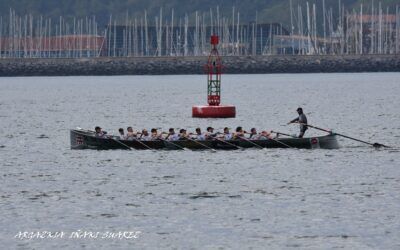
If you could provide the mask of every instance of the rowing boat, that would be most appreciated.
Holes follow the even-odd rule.
[[[279,138],[272,140],[259,140],[237,139],[225,141],[221,140],[205,140],[201,141],[187,140],[180,140],[171,142],[162,140],[141,141],[135,140],[120,140],[118,136],[96,137],[95,132],[78,129],[71,129],[70,133],[71,149],[94,149],[99,150],[122,149],[135,149],[139,150],[146,149],[166,149],[175,150],[185,148],[195,150],[208,149],[229,150],[247,148],[287,148],[310,149],[315,149],[319,148],[324,149],[338,149],[339,145],[335,134],[329,134],[324,136],[305,138]]]

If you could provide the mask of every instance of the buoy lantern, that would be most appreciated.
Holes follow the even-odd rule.
[[[219,37],[215,35],[211,36],[211,41],[212,49],[210,53],[206,67],[207,79],[207,99],[208,105],[196,106],[192,106],[192,116],[198,118],[232,118],[236,116],[236,110],[235,106],[227,105],[220,105],[221,101],[221,85],[222,65],[222,61],[217,49],[217,46],[219,42]]]

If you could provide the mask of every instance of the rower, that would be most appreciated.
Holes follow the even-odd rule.
[[[224,128],[223,139],[226,140],[231,140],[233,136],[232,135],[229,131],[229,128],[227,127]]]
[[[132,127],[128,127],[127,129],[127,133],[125,137],[126,140],[135,140],[137,136],[137,133],[134,132]]]
[[[251,128],[250,133],[249,139],[254,140],[258,140],[259,138],[259,136],[257,132],[256,128]]]
[[[166,139],[171,141],[175,141],[179,139],[179,135],[175,133],[174,128],[170,128],[169,131],[168,135],[167,135]]]
[[[195,136],[196,135],[195,139],[198,140],[205,140],[206,138],[204,134],[203,135],[200,128],[196,128],[195,132],[196,132]]]
[[[212,139],[217,136],[216,135],[214,132],[214,128],[212,127],[207,127],[207,131],[205,135],[205,138],[208,140]]]
[[[265,131],[261,131],[260,135],[259,135],[257,140],[266,140],[273,139],[271,133],[267,131],[263,130]]]
[[[180,129],[179,133],[178,137],[179,135],[179,140],[187,140],[188,137],[187,132],[185,129]]]
[[[102,131],[102,128],[98,126],[96,126],[95,129],[95,135],[96,137],[100,137],[101,138],[106,137],[107,132],[106,131]]]
[[[146,129],[144,129],[143,128],[142,133],[139,139],[143,141],[149,141],[151,140],[151,136],[150,135]]]
[[[122,140],[126,140],[125,139],[124,129],[123,128],[119,128],[119,131],[118,129],[120,136],[119,134],[119,138]]]
[[[245,133],[246,133],[241,126],[240,126],[236,128],[236,133],[234,135],[235,139],[236,138],[244,137]]]
[[[159,135],[157,129],[153,128],[151,130],[151,140],[156,140],[160,139],[161,135]]]
[[[308,129],[307,124],[307,118],[303,112],[303,110],[300,106],[297,110],[299,116],[288,123],[288,125],[292,123],[300,123],[300,132],[298,137],[301,138],[303,138],[304,135],[307,129]]]

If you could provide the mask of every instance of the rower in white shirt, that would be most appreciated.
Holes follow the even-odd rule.
[[[102,130],[102,128],[98,126],[96,126],[95,129],[95,133],[96,137],[105,138],[107,138],[107,132]]]
[[[196,128],[195,132],[196,130],[196,133],[194,135],[194,139],[197,140],[201,140],[201,141],[206,139],[206,135],[205,135],[202,133],[200,128]]]
[[[212,127],[207,127],[206,131],[207,129],[207,132],[205,134],[205,138],[206,140],[210,140],[214,139],[217,135],[218,134],[214,133],[214,128]]]
[[[188,135],[186,130],[184,129],[180,129],[179,133],[178,137],[179,135],[179,140],[187,140],[189,137],[189,135]]]
[[[223,139],[226,140],[231,140],[233,136],[229,131],[229,128],[227,127],[224,128]]]
[[[256,128],[251,128],[250,133],[249,139],[252,140],[257,140],[261,137],[260,136],[257,132]]]
[[[170,141],[175,141],[179,140],[179,135],[175,133],[174,128],[170,128],[169,131],[168,135],[167,135],[166,139]]]
[[[157,129],[153,128],[151,130],[151,139],[154,140],[162,139],[162,135],[160,133],[159,135]]]
[[[118,132],[119,130],[119,136],[120,140],[125,140],[126,138],[125,134],[124,133],[124,129],[123,128],[119,128]]]
[[[125,140],[136,140],[137,138],[137,133],[134,132],[132,127],[128,127],[127,129],[127,133],[125,137]]]
[[[266,131],[262,131],[259,136],[259,140],[264,140],[273,139],[272,134],[270,132]]]
[[[152,140],[152,138],[146,129],[143,129],[142,132],[141,136],[138,138],[142,141],[148,141]]]

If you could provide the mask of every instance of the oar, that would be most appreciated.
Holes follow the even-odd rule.
[[[116,139],[115,139],[111,136],[109,136],[107,137],[118,143],[124,146],[130,150],[131,150],[133,149],[129,146]]]
[[[290,146],[285,143],[282,142],[278,140],[271,138],[267,138],[278,143],[280,143],[280,144],[285,146],[289,148],[294,148]]]
[[[290,146],[285,143],[282,142],[276,139],[269,137],[268,139],[276,142],[282,145],[283,145],[288,148],[294,148]]]
[[[178,148],[184,150],[188,150],[186,148],[182,147],[181,146],[176,144],[172,142],[167,140],[160,137],[159,139],[167,143],[169,143],[174,146]]]
[[[213,138],[216,140],[222,142],[226,144],[237,148],[238,149],[243,149],[243,148],[234,144],[227,142],[216,137]]]
[[[152,148],[139,140],[140,139],[133,138],[134,140],[135,141],[139,143],[148,149],[153,150],[153,148]]]
[[[359,142],[370,145],[376,148],[383,147],[390,148],[392,147],[388,146],[378,143],[372,143],[368,142],[355,138],[345,135],[337,133],[334,133],[331,131],[321,128],[312,125],[301,123],[298,124],[306,125],[308,127],[323,131],[328,133],[337,135],[345,138]]]
[[[280,134],[283,135],[293,138],[298,138],[298,137],[284,133],[276,131],[271,131],[271,133],[274,133],[278,135]]]
[[[188,140],[196,143],[204,147],[205,148],[209,149],[214,152],[216,152],[216,150],[202,143],[200,143],[200,142],[195,140],[188,137],[185,139],[189,139]]]
[[[253,145],[254,145],[259,148],[261,149],[265,149],[265,148],[255,143],[248,139],[243,136],[244,137],[240,137],[238,138],[248,142]]]
[[[269,138],[269,137],[266,139],[274,141],[280,144],[286,146],[284,147],[292,148],[294,148],[280,141],[273,138]],[[278,132],[274,132],[274,134],[275,133],[276,133]],[[270,132],[273,133],[273,132],[273,131]],[[287,134],[282,134],[285,135]],[[288,136],[290,136],[289,134]]]

